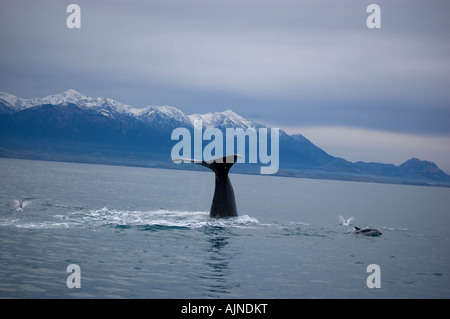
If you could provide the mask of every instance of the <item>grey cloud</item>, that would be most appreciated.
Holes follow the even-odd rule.
[[[38,1],[2,2],[0,14],[2,51],[0,85],[2,90],[26,97],[42,96],[73,88],[94,96],[108,96],[136,106],[151,104],[173,104],[188,113],[234,108],[243,115],[250,114],[288,124],[331,124],[399,131],[416,131],[426,133],[432,130],[449,133],[444,124],[450,121],[448,84],[450,80],[450,44],[448,40],[450,25],[447,16],[449,5],[442,1],[378,1],[382,9],[382,30],[368,30],[365,24],[367,3],[356,1],[166,1],[110,1],[106,2],[78,1],[82,9],[82,29],[70,30],[65,27],[66,7],[70,2]]]

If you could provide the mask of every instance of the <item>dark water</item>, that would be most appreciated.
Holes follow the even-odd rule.
[[[220,220],[209,219],[208,214],[213,192],[214,177],[212,173],[34,161],[0,159],[0,297],[27,298],[450,298],[450,236],[447,229],[450,225],[450,189],[440,188],[285,178],[269,176],[231,175],[240,217]],[[354,217],[353,224],[360,227],[369,226],[379,229],[384,235],[377,237],[355,235],[350,227],[339,224],[339,216]],[[370,273],[366,269],[372,263],[380,266],[380,288],[368,288],[366,281]],[[79,265],[81,288],[68,288],[66,281],[70,274],[66,269],[71,264]],[[16,201],[24,202],[23,209],[17,209]]]

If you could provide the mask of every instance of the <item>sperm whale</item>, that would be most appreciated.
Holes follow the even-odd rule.
[[[239,155],[231,155],[224,157],[215,159],[211,161],[202,161],[182,158],[173,160],[174,162],[178,162],[182,161],[195,163],[211,169],[215,174],[215,189],[210,211],[210,217],[216,218],[233,217],[238,216],[235,199],[234,191],[228,175],[230,169],[236,161],[236,159],[242,157]]]

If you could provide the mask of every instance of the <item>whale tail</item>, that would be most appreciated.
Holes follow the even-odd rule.
[[[208,168],[215,172],[216,176],[223,177],[227,177],[229,171],[234,164],[236,162],[237,158],[241,158],[241,155],[235,154],[236,155],[231,155],[223,157],[208,161],[202,161],[194,159],[182,158],[178,159],[174,159],[173,162],[188,162],[195,163]]]
[[[238,216],[235,200],[234,192],[228,175],[229,171],[236,161],[236,160],[242,156],[235,154],[219,158],[209,161],[202,161],[191,159],[182,158],[173,160],[175,162],[181,162],[179,161],[195,163],[211,169],[215,174],[215,190],[210,212],[210,217],[233,217]]]
[[[195,163],[206,167],[212,170],[217,173],[218,172],[228,172],[230,168],[231,168],[238,158],[241,158],[241,155],[235,154],[236,155],[231,155],[223,157],[217,158],[213,160],[204,161],[193,159],[188,158],[184,158],[174,159],[173,162],[182,162],[180,161]]]

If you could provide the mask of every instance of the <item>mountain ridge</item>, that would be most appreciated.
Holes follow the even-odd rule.
[[[150,105],[142,108],[138,108],[107,98],[92,98],[72,89],[62,93],[39,98],[25,99],[0,91],[0,156],[69,160],[72,153],[74,161],[101,162],[124,165],[163,167],[181,169],[172,164],[168,155],[175,142],[170,139],[170,132],[177,127],[186,127],[193,131],[194,121],[201,120],[204,128],[217,127],[223,130],[228,127],[245,129],[267,127],[262,123],[246,119],[231,110],[220,112],[187,115],[176,107]],[[390,164],[358,162],[353,163],[341,158],[335,157],[318,147],[301,134],[290,135],[280,129],[280,170],[278,175],[288,176],[414,184],[439,185],[450,185],[450,177],[441,170],[435,163],[412,158],[397,166]],[[237,172],[254,173],[252,165],[235,169]],[[147,163],[148,158],[152,158],[152,164]]]

